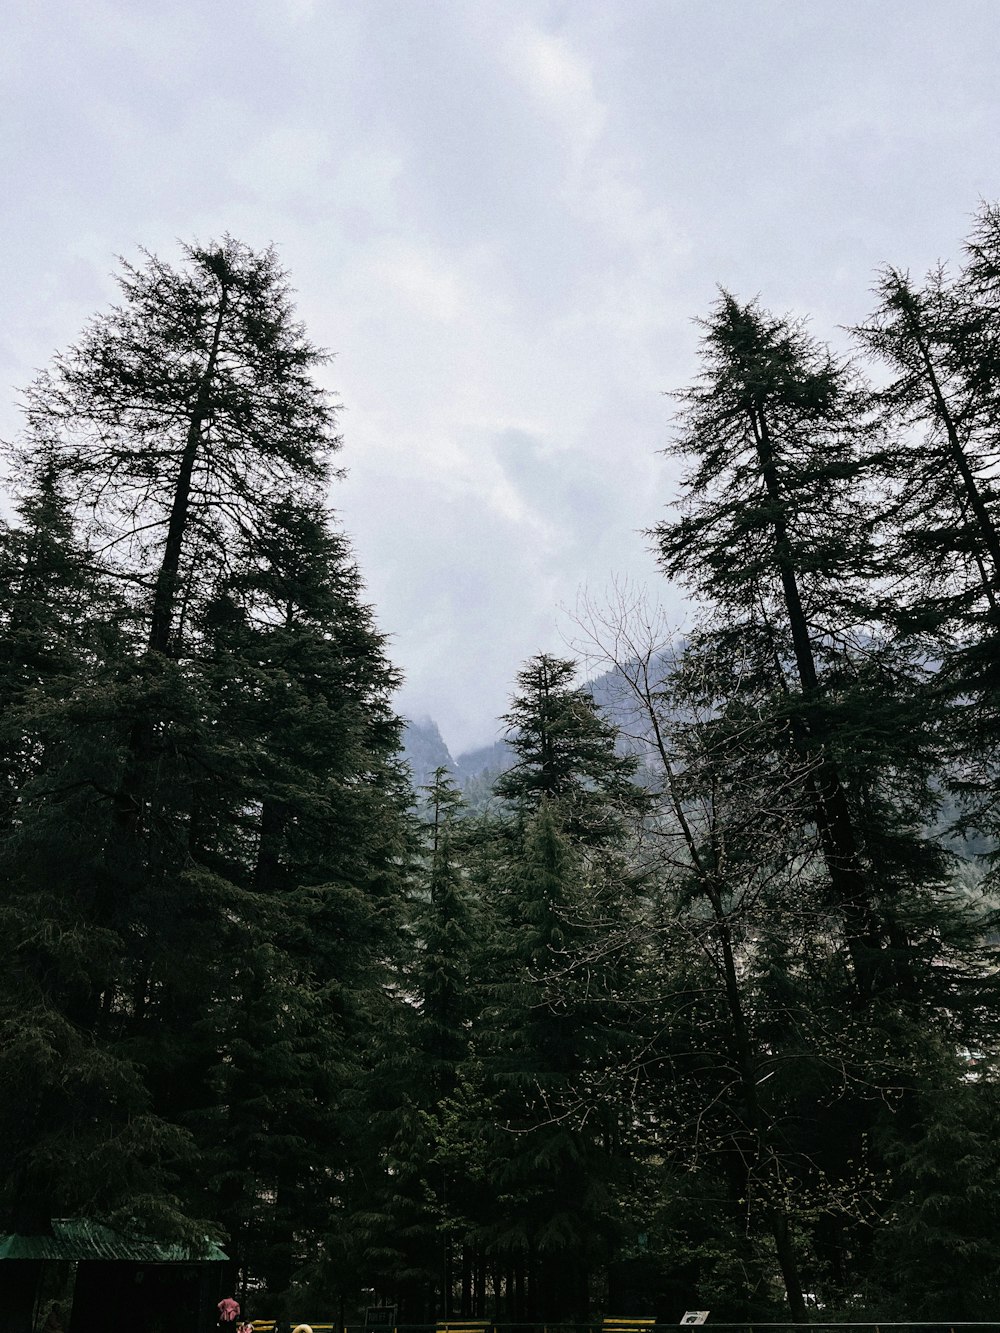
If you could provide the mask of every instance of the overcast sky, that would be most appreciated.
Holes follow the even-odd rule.
[[[0,436],[17,431],[17,389],[114,296],[114,257],[144,246],[172,258],[177,238],[207,240],[227,230],[251,244],[277,243],[312,338],[337,354],[326,378],[343,402],[345,480],[334,494],[394,658],[407,674],[401,709],[435,717],[454,752],[493,738],[520,662],[539,649],[564,650],[560,611],[585,583],[597,595],[615,575],[646,583],[678,618],[682,603],[658,576],[642,530],[654,524],[674,490],[673,465],[658,454],[668,439],[671,404],[662,394],[689,381],[696,359],[695,317],[707,311],[718,283],[778,310],[808,315],[823,339],[865,315],[873,272],[885,260],[919,271],[956,253],[978,199],[1000,197],[1000,2],[993,0],[213,0],[6,0],[0,46],[3,244],[0,248]]]

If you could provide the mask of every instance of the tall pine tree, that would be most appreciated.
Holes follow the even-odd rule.
[[[6,829],[0,859],[17,881],[12,949],[18,985],[7,989],[5,1020],[37,1033],[17,1058],[80,1069],[79,1109],[42,1097],[30,1108],[4,1100],[4,1117],[20,1115],[25,1146],[8,1178],[7,1215],[16,1221],[29,1205],[37,1219],[84,1207],[85,1163],[115,1150],[119,1166],[85,1199],[103,1215],[176,1234],[203,1236],[207,1217],[229,1243],[235,1264],[278,1292],[323,1262],[322,1241],[340,1208],[361,1127],[351,1108],[373,1032],[396,1002],[386,981],[398,949],[409,796],[396,757],[400,725],[389,704],[397,679],[362,597],[359,574],[323,500],[336,440],[332,405],[313,377],[323,359],[295,318],[287,280],[271,250],[258,254],[228,237],[219,245],[186,247],[176,268],[152,256],[122,269],[123,304],[100,316],[31,388],[22,458],[41,478],[3,552],[26,576],[13,581],[4,617],[11,628],[5,730]],[[27,572],[42,550],[64,570],[42,603]],[[92,1145],[73,1126],[82,1116]]]

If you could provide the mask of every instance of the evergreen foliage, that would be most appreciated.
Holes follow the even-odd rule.
[[[411,789],[391,697],[399,683],[325,493],[336,474],[335,406],[315,379],[326,358],[305,336],[276,256],[230,239],[121,267],[121,297],[28,390],[11,520],[0,529],[0,929],[8,949],[0,986],[0,1220],[7,1231],[44,1232],[55,1216],[80,1215],[195,1244],[217,1235],[261,1315],[357,1318],[365,1292],[398,1306],[400,1324],[455,1317],[550,1323],[644,1310],[666,1321],[695,1305],[736,1321],[806,1320],[814,1301],[833,1314],[943,1320],[988,1318],[995,1303],[1000,1221],[989,1184],[997,1171],[997,699],[1000,212],[981,208],[958,273],[882,271],[855,365],[838,359],[799,324],[723,292],[702,324],[702,374],[681,399],[674,450],[687,464],[679,498],[653,534],[662,566],[694,599],[698,615],[681,651],[667,648],[641,606],[599,616],[610,676],[583,687],[575,662],[540,653],[520,671],[493,773],[459,789],[436,728],[412,728],[411,753],[429,780]],[[881,389],[864,376],[866,357],[891,373]]]
[[[10,891],[3,902],[12,962],[4,981],[4,1022],[19,1038],[5,1046],[9,1161],[3,1202],[8,1226],[44,1228],[53,1214],[86,1210],[183,1237],[220,1233],[236,1266],[281,1294],[316,1256],[342,1200],[342,1168],[353,1152],[349,1091],[361,1075],[362,1053],[394,1003],[384,983],[400,932],[409,793],[396,760],[400,727],[388,701],[398,681],[362,597],[358,573],[321,497],[335,447],[332,407],[311,376],[322,359],[295,320],[286,280],[272,252],[257,254],[227,238],[220,246],[188,247],[178,268],[152,257],[122,270],[123,305],[98,318],[31,388],[21,457],[34,481],[3,544],[11,594],[3,615],[5,831],[0,854]]]
[[[596,845],[620,835],[622,807],[636,806],[637,794],[631,781],[636,761],[615,751],[616,729],[601,716],[589,691],[573,684],[577,669],[575,662],[540,654],[527,663],[516,679],[519,688],[510,712],[504,717],[516,763],[496,780],[493,789],[510,803],[522,818],[538,809],[545,800],[555,803],[569,836]]]

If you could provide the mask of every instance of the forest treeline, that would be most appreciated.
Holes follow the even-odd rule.
[[[337,461],[336,405],[315,382],[324,358],[298,322],[278,260],[232,240],[121,266],[121,295],[24,393],[24,435],[11,447],[12,519],[0,533],[0,939],[0,1230],[35,1235],[74,1215],[195,1246],[218,1238],[255,1313],[354,1312],[377,1296],[409,1323],[457,1313],[521,1321],[710,1308],[717,1319],[845,1314],[950,1320],[992,1316],[1000,1289],[1000,1123],[995,886],[1000,747],[1000,210],[981,208],[959,266],[918,280],[886,267],[847,361],[794,322],[723,292],[701,325],[701,375],[678,400],[672,449],[685,461],[680,493],[649,533],[665,576],[687,588],[698,617],[672,655],[654,613],[629,594],[583,614],[580,640],[623,691],[613,723],[568,661],[541,653],[520,671],[506,720],[515,763],[470,808],[445,770],[416,794],[399,757],[398,680],[327,497]]]

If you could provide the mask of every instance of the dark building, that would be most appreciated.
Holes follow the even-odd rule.
[[[53,1220],[50,1235],[0,1234],[0,1333],[70,1333],[206,1333],[215,1326],[215,1305],[219,1298],[227,1255],[208,1239],[197,1252],[139,1237],[125,1236],[101,1224],[83,1219]]]

